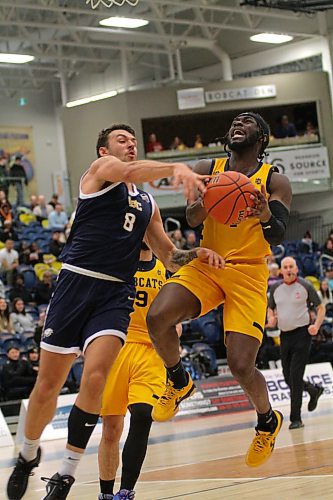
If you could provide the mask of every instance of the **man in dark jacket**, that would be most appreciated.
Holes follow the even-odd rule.
[[[22,206],[24,203],[24,184],[27,185],[27,178],[25,170],[21,162],[21,156],[16,156],[13,164],[10,169],[10,177],[15,179],[11,179],[11,184],[15,187],[17,195],[16,200],[16,206]]]
[[[7,360],[2,369],[2,381],[5,392],[6,400],[21,399],[29,397],[31,391],[34,385],[36,378],[36,376],[32,374],[30,366],[27,360],[20,359],[20,350],[14,344],[7,349]]]

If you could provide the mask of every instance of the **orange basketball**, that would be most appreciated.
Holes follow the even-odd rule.
[[[207,190],[204,196],[204,205],[207,212],[220,223],[228,225],[232,225],[240,223],[245,213],[247,207],[252,207],[255,205],[249,196],[255,194],[255,187],[249,179],[244,174],[234,171],[228,171],[212,177],[207,186]]]

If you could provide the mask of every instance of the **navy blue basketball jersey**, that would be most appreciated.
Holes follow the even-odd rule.
[[[133,191],[130,191],[125,183],[115,183],[98,192],[91,194],[80,193],[74,220],[68,240],[60,257],[63,263],[113,277],[128,283],[133,283],[138,264],[142,240],[153,213],[154,201],[150,195],[133,185]]]

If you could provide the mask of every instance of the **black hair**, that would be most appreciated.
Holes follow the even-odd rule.
[[[130,126],[125,124],[113,124],[111,127],[104,129],[99,133],[97,142],[96,147],[96,151],[98,159],[101,156],[99,152],[100,147],[106,147],[108,142],[108,137],[111,132],[115,130],[124,130],[128,132],[134,136],[135,138],[135,133],[134,129]]]
[[[251,116],[256,122],[259,128],[258,139],[261,138],[263,139],[261,147],[258,154],[258,158],[262,160],[265,155],[265,150],[268,146],[270,133],[270,128],[268,124],[260,114],[250,111],[246,112],[243,112],[236,116],[234,119],[241,116]],[[229,131],[223,138],[224,145],[224,149],[230,157],[230,152],[226,149],[227,143],[227,138]]]

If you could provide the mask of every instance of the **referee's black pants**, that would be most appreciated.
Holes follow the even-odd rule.
[[[312,384],[308,384],[304,387],[303,376],[308,359],[311,345],[311,337],[308,331],[308,325],[286,332],[281,332],[280,337],[281,360],[284,378],[290,389],[291,408],[290,417],[290,422],[301,420],[302,393],[304,388],[311,389]]]

